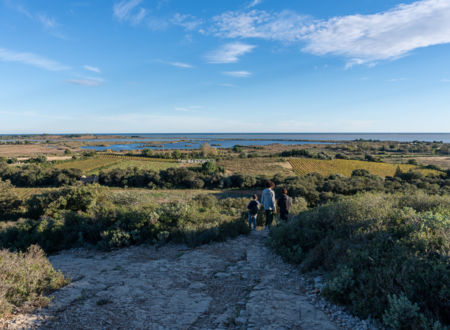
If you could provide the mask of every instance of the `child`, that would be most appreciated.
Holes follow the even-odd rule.
[[[249,223],[250,230],[252,230],[252,222],[253,224],[253,230],[256,230],[256,222],[258,211],[260,207],[260,204],[258,200],[258,196],[255,194],[254,193],[253,198],[248,205],[248,207],[247,207],[249,211],[248,215]]]

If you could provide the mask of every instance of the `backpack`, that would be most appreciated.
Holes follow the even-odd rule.
[[[251,201],[248,205],[249,212],[251,215],[255,215],[257,214],[259,209],[258,204],[258,202],[257,202],[253,200],[254,201]]]

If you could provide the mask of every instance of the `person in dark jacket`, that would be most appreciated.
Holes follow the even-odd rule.
[[[256,226],[257,226],[256,222],[257,216],[260,206],[260,204],[258,200],[258,196],[255,194],[254,193],[253,198],[248,205],[248,211],[249,209],[248,216],[250,230],[252,230],[252,223],[253,225],[253,230],[256,230]]]
[[[286,188],[283,188],[282,192],[282,196],[278,199],[277,204],[279,209],[280,215],[280,219],[284,221],[288,221],[289,213],[292,203],[292,199],[289,195],[288,197],[288,192]]]

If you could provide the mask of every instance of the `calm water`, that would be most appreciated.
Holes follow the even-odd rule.
[[[230,148],[236,145],[249,146],[263,146],[277,143],[287,145],[319,144],[327,144],[328,142],[293,141],[279,140],[223,140],[194,139],[187,141],[176,142],[170,143],[162,143],[157,146],[146,146],[142,143],[122,144],[115,144],[107,146],[86,146],[81,148],[86,149],[102,151],[110,149],[114,151],[127,150],[154,149],[164,149],[168,150],[181,149],[199,149],[203,144],[208,143],[213,147],[220,148]],[[160,141],[158,138],[154,141]]]
[[[248,145],[262,146],[277,143],[287,145],[296,145],[316,143],[330,143],[341,141],[350,141],[360,139],[368,140],[391,141],[405,142],[420,141],[425,141],[429,142],[438,141],[442,141],[446,143],[450,143],[450,133],[216,133],[195,133],[145,134],[136,133],[126,134],[112,134],[97,134],[98,139],[82,140],[89,142],[97,142],[106,146],[95,146],[83,147],[84,149],[101,150],[105,150],[109,149],[117,151],[122,150],[134,150],[146,148],[155,149],[198,149],[203,144],[207,142],[211,145],[218,148],[229,148],[237,145],[250,146]],[[162,142],[156,147],[145,147],[145,141],[152,142]],[[108,142],[134,142],[130,144],[116,144],[109,145]],[[11,141],[11,135],[8,135],[7,140],[0,135],[0,141]],[[114,139],[102,138],[107,135],[115,135]]]
[[[133,138],[128,138],[102,139],[100,134],[99,139],[87,140],[87,141],[103,143],[108,142],[125,142],[136,141],[136,143],[130,144],[120,144],[105,146],[94,146],[82,147],[85,149],[98,150],[100,151],[110,149],[115,151],[124,150],[136,150],[145,148],[156,149],[165,149],[169,150],[178,149],[198,149],[203,144],[207,142],[212,146],[219,148],[229,148],[235,145],[251,146],[249,145],[261,146],[273,144],[277,143],[285,145],[295,145],[319,143],[325,143],[343,141],[350,141],[360,139],[371,140],[409,142],[416,141],[428,141],[426,142],[442,141],[450,144],[450,133],[217,133],[179,133],[175,134],[114,134],[119,136],[128,137],[133,136]],[[161,141],[162,143],[157,146],[146,147],[144,143],[146,141]],[[167,143],[171,141],[177,142]]]
[[[163,141],[184,139],[187,140],[215,140],[219,139],[238,140],[270,140],[277,141],[281,140],[322,141],[349,141],[358,139],[373,140],[388,141],[411,142],[416,140],[429,142],[440,141],[450,143],[450,133],[181,133],[161,134],[157,133],[153,134],[100,134],[97,136],[108,135],[112,135],[128,137],[135,135],[137,140],[148,139]],[[93,141],[100,141],[98,139]]]

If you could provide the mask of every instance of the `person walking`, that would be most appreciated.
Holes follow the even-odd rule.
[[[286,222],[288,221],[289,213],[289,211],[292,205],[292,199],[289,195],[288,197],[288,192],[286,188],[283,188],[282,192],[282,196],[278,199],[277,204],[279,209],[280,215],[280,219]]]
[[[266,185],[266,189],[263,190],[261,199],[261,203],[263,206],[265,211],[266,219],[266,224],[265,228],[269,230],[271,229],[272,224],[274,215],[276,212],[276,206],[275,193],[273,190],[275,186],[275,184],[271,181],[267,181]]]
[[[250,230],[255,230],[256,230],[257,225],[256,222],[258,212],[260,208],[260,203],[259,203],[257,194],[255,194],[254,193],[253,198],[250,202],[247,207],[249,211],[248,212],[248,217]],[[253,225],[253,229],[252,228],[252,223]]]

